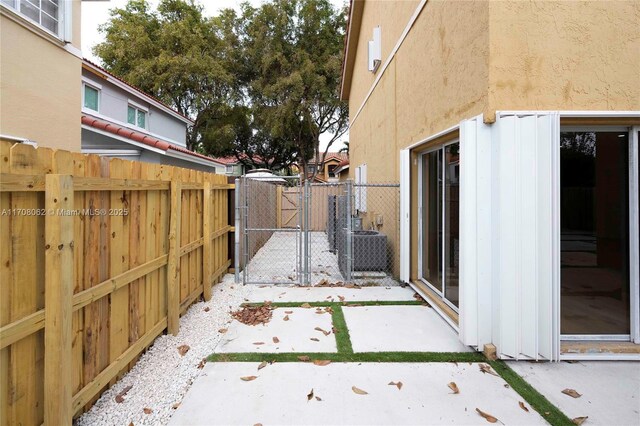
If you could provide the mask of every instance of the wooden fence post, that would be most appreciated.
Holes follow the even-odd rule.
[[[212,240],[211,236],[212,232],[211,227],[212,200],[211,193],[211,182],[208,180],[204,182],[203,211],[203,235],[204,239],[203,254],[203,296],[205,301],[211,300],[212,256]]]
[[[67,175],[47,174],[45,184],[45,315],[44,396],[45,400],[44,413],[44,425],[71,425],[73,413],[72,408],[72,305],[74,283],[74,216],[64,214],[74,209],[73,177]]]
[[[182,185],[181,181],[176,180],[172,180],[170,192],[170,221],[169,244],[167,283],[167,322],[168,332],[176,336],[179,329],[180,298],[180,248],[181,240],[180,236],[181,230],[181,197]]]

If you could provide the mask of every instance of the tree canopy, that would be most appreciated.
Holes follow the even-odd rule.
[[[328,0],[273,0],[255,8],[246,2],[239,13],[227,8],[212,18],[204,16],[202,7],[192,0],[161,0],[156,11],[144,0],[130,0],[125,7],[112,10],[110,20],[100,28],[106,40],[94,47],[94,53],[100,57],[106,69],[164,101],[196,122],[188,132],[188,147],[210,155],[235,155],[240,161],[255,167],[267,167],[275,170],[285,168],[296,162],[304,172],[310,158],[324,158],[319,146],[320,135],[328,133],[328,148],[344,134],[347,128],[347,105],[338,99],[346,11],[334,9]]]

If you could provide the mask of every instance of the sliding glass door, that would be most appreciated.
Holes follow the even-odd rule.
[[[421,155],[420,168],[420,244],[419,271],[421,279],[440,295],[447,304],[457,310],[459,293],[459,175],[460,168],[459,157],[459,143],[456,142]]]
[[[581,131],[562,131],[561,136],[560,158],[561,162],[561,331],[564,339],[579,338],[621,339],[628,340],[630,333],[630,280],[629,163],[629,134],[627,129],[613,130],[587,129]]]

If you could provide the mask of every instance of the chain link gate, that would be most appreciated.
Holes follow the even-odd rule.
[[[300,182],[298,177],[277,176],[265,178],[255,177],[243,177],[236,180],[236,201],[235,264],[236,282],[246,284],[341,285],[347,284],[370,285],[398,285],[399,261],[399,184],[355,184],[351,181],[323,183]]]

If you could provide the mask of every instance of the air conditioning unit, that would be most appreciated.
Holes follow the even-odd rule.
[[[373,29],[373,40],[368,41],[368,70],[375,73],[379,67],[381,63],[381,28],[378,26]]]

